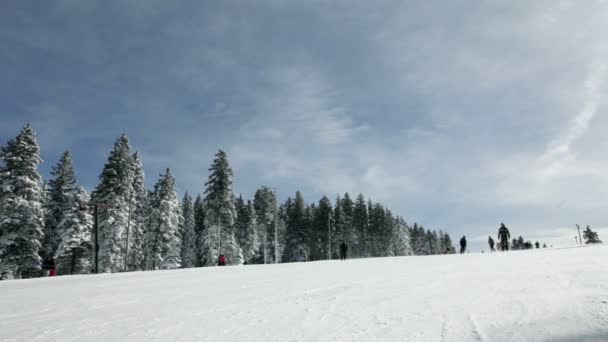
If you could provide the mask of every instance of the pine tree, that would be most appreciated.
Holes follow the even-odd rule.
[[[285,261],[294,261],[298,257],[302,257],[308,259],[310,252],[308,244],[310,240],[310,221],[307,216],[307,208],[302,195],[298,190],[287,214],[286,225],[286,248]]]
[[[358,255],[360,250],[357,232],[355,228],[353,223],[354,215],[354,204],[348,193],[345,193],[343,198],[341,201],[341,208],[342,220],[343,228],[342,237],[345,242],[348,246],[350,251],[351,251],[350,255]]]
[[[63,221],[66,210],[70,210],[77,190],[77,183],[71,155],[69,151],[65,151],[62,155],[58,163],[52,169],[51,174],[54,178],[50,180],[46,184],[46,198],[44,206],[45,212],[44,238],[42,244],[41,254],[43,258],[50,257],[54,257],[61,241],[61,234],[58,230],[59,223]]]
[[[399,256],[404,256],[413,255],[413,251],[410,244],[410,231],[408,226],[406,222],[400,217],[395,219],[393,228],[392,247],[393,248],[392,255]]]
[[[442,242],[444,247],[443,251],[445,252],[446,251],[450,254],[455,253],[455,250],[450,236],[448,233],[444,233],[442,237]]]
[[[264,185],[263,187],[257,190],[254,196],[253,204],[257,215],[259,231],[258,234],[261,240],[259,255],[262,257],[261,263],[273,263],[275,260],[274,255],[275,233],[275,222],[278,212],[276,196],[274,192]]]
[[[236,221],[234,226],[238,242],[243,252],[243,258],[245,264],[253,264],[260,249],[260,241],[258,234],[257,220],[255,210],[251,201],[247,201],[247,205],[241,196],[238,197],[235,203],[236,213],[237,211]]]
[[[138,153],[136,151],[132,157],[132,175],[133,177],[132,188],[129,194],[130,206],[128,209],[128,232],[129,230],[127,268],[132,271],[144,269],[144,244],[146,232],[145,232],[147,220],[148,204],[148,191],[145,186],[145,179],[143,166]]]
[[[205,229],[202,240],[203,260],[203,264],[207,266],[212,265],[216,265],[219,255],[224,254],[227,258],[229,263],[237,265],[242,264],[243,257],[241,248],[236,241],[234,230],[234,224],[236,216],[236,212],[234,204],[234,196],[232,190],[232,181],[233,173],[228,161],[226,152],[219,150],[210,169],[209,181],[206,184],[206,197],[204,201],[205,213]]]
[[[330,220],[332,215],[332,206],[330,200],[324,195],[319,202],[318,207],[316,208],[313,226],[311,248],[311,259],[316,260],[326,260],[330,257],[329,254],[328,245],[331,232],[329,231],[331,222]],[[332,251],[332,258],[337,251]]]
[[[175,180],[168,168],[163,176],[162,174],[158,182],[155,186],[155,190],[152,211],[151,227],[149,227],[147,240],[149,244],[146,250],[147,269],[151,270],[162,269],[175,269],[181,267],[181,238],[179,232],[179,226],[181,218],[181,212],[178,201]]]
[[[595,244],[602,243],[602,242],[599,238],[598,234],[590,229],[590,226],[587,226],[585,230],[583,232],[583,236],[586,241],[584,242],[587,244]]]
[[[344,242],[346,242],[345,237],[346,224],[342,209],[342,198],[338,195],[335,202],[332,219],[332,224],[331,249],[333,255],[338,256],[339,246]]]
[[[100,182],[92,196],[92,202],[98,206],[98,213],[99,249],[98,253],[99,261],[99,271],[104,272],[117,272],[125,269],[125,252],[127,227],[130,223],[129,202],[133,195],[133,164],[131,148],[127,136],[123,134],[115,143],[114,147],[100,176]]]
[[[43,236],[43,219],[42,197],[43,193],[40,174],[38,173],[37,168],[40,162],[39,149],[33,129],[28,123],[16,138],[10,140],[0,150],[0,201],[0,279],[21,278],[33,276],[39,271],[41,262],[39,253]]]
[[[197,241],[194,209],[191,197],[186,193],[183,198],[181,207],[183,220],[182,227],[183,237],[181,254],[182,264],[182,268],[191,268],[196,266],[198,254],[197,249]]]
[[[194,214],[195,227],[196,241],[196,248],[197,258],[195,263],[196,267],[201,267],[205,265],[203,251],[201,246],[203,246],[203,241],[205,230],[205,210],[203,200],[200,194],[196,198],[193,206]]]
[[[357,237],[357,248],[353,251],[356,256],[362,257],[366,257],[370,255],[369,252],[368,243],[369,239],[367,235],[368,217],[368,213],[367,208],[365,203],[365,199],[362,194],[359,194],[356,200],[353,210],[353,228]]]
[[[66,194],[66,201],[62,213],[62,218],[57,228],[60,243],[55,253],[56,267],[58,275],[72,274],[82,274],[89,273],[91,269],[91,261],[93,246],[91,236],[93,225],[93,216],[85,209],[90,200],[87,193],[83,188],[79,187]]]

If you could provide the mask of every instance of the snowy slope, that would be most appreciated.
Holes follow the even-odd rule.
[[[0,282],[0,341],[359,341],[608,341],[608,247],[594,247],[513,252],[501,254],[487,254],[369,259],[291,264],[196,269],[123,274],[63,277]]]

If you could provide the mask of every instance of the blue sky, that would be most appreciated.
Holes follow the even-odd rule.
[[[248,198],[262,184],[277,188],[282,199],[301,189],[308,201],[345,192],[362,193],[384,203],[409,222],[418,221],[428,228],[448,230],[455,238],[466,234],[477,250],[504,220],[515,234],[560,245],[574,244],[574,223],[608,228],[605,212],[608,205],[608,142],[605,132],[608,123],[605,100],[608,52],[605,36],[608,19],[607,1],[422,1],[150,1],[93,1],[61,0],[49,2],[7,0],[0,5],[0,141],[16,135],[25,122],[33,122],[42,148],[44,176],[66,148],[72,150],[80,182],[92,190],[114,141],[124,131],[142,155],[149,186],[167,166],[173,169],[181,192],[201,193],[214,152],[219,148],[226,150],[235,171],[235,190]]]

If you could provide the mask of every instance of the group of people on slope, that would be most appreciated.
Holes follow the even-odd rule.
[[[509,251],[509,245],[510,233],[508,229],[503,222],[498,231],[498,239],[500,243],[499,247],[501,251]],[[463,236],[460,240],[460,254],[464,254],[466,251],[467,242],[466,240],[466,236]],[[496,251],[495,246],[495,241],[490,235],[488,238],[488,242],[490,246],[490,251]]]

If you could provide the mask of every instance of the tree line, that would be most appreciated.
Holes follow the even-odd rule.
[[[43,183],[38,170],[40,151],[32,126],[27,124],[15,138],[9,140],[0,150],[0,279],[39,277],[42,259],[53,257],[56,262],[57,274],[81,274],[93,272],[117,272],[216,266],[219,255],[224,254],[232,265],[332,259],[338,257],[339,244],[347,243],[350,257],[373,257],[442,254],[454,252],[450,236],[446,233],[427,230],[416,223],[411,226],[380,203],[374,202],[360,194],[354,199],[347,193],[337,196],[333,201],[324,195],[317,203],[306,203],[300,191],[282,203],[278,203],[276,192],[265,186],[257,190],[251,200],[233,194],[233,172],[225,152],[220,149],[215,155],[203,193],[193,197],[187,192],[179,202],[175,178],[168,168],[160,175],[153,189],[146,188],[142,161],[124,134],[117,139],[99,178],[99,183],[91,193],[79,186],[70,151],[65,151],[51,172],[51,179]]]

